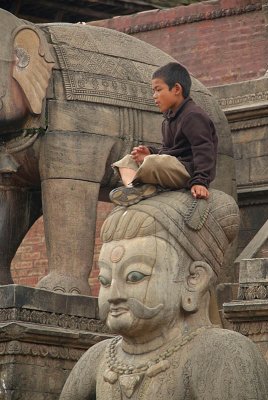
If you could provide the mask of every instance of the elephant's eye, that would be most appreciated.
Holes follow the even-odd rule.
[[[102,286],[107,287],[111,285],[111,281],[103,276],[101,275],[99,275],[98,278],[99,281]]]
[[[126,281],[130,283],[134,283],[142,281],[142,280],[148,276],[149,275],[146,275],[140,272],[136,271],[134,271],[130,272],[127,276]]]

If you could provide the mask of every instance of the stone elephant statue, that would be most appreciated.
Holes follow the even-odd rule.
[[[13,283],[10,271],[10,264],[23,238],[34,222],[43,213],[49,269],[49,274],[38,283],[40,288],[71,293],[90,294],[88,279],[93,257],[96,214],[96,206],[100,192],[105,197],[105,189],[116,184],[110,164],[128,152],[133,146],[141,143],[152,144],[161,143],[160,129],[162,117],[154,103],[151,91],[151,74],[157,67],[175,59],[146,43],[116,31],[92,26],[54,23],[36,25],[18,18],[4,10],[0,10],[0,170],[0,285]],[[220,138],[218,166],[218,176],[213,186],[233,195],[235,188],[234,181],[235,177],[231,138],[226,118],[207,89],[193,77],[192,97],[208,111],[214,121]]]

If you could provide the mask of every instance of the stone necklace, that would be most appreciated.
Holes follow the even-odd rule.
[[[166,371],[170,366],[169,358],[175,353],[179,351],[184,345],[188,343],[196,336],[205,330],[211,328],[216,328],[212,325],[209,326],[203,326],[188,334],[183,336],[164,351],[154,358],[144,363],[135,366],[130,364],[126,364],[118,360],[116,352],[116,345],[121,340],[121,336],[113,338],[107,348],[106,358],[108,367],[104,374],[104,380],[109,383],[112,384],[116,383],[119,379],[121,389],[129,399],[142,379],[144,375],[148,377],[153,377],[162,372]]]

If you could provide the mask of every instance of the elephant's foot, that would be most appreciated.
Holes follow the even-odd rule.
[[[51,272],[46,276],[39,281],[37,285],[38,288],[63,293],[76,294],[87,295],[91,295],[91,291],[87,279],[82,279],[82,278],[59,274],[55,272]]]

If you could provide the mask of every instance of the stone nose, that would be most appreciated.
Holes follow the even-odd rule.
[[[122,286],[118,281],[117,279],[112,279],[110,289],[108,301],[110,303],[116,304],[126,300],[126,298],[123,292],[124,292]]]

